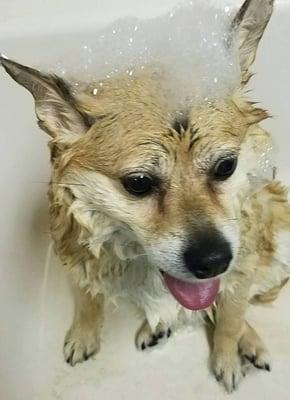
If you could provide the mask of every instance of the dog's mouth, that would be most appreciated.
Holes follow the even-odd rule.
[[[178,302],[184,307],[188,309],[196,311],[199,310],[203,310],[209,307],[215,300],[219,291],[220,282],[220,278],[213,278],[202,281],[194,282],[189,282],[183,281],[165,273],[163,274],[165,283],[171,293]]]

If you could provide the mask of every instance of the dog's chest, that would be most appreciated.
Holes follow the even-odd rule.
[[[148,320],[150,326],[154,329],[160,321],[170,326],[174,325],[189,324],[202,320],[202,313],[186,310],[177,302],[164,285],[162,275],[158,269],[149,263],[146,256],[140,256],[130,260],[124,261],[120,261],[116,255],[111,254],[111,260],[108,260],[108,254],[100,263],[106,270],[110,270],[112,274],[105,274],[102,279],[98,280],[97,291],[105,294],[107,300],[115,303],[121,298],[129,299],[134,304],[135,304]],[[113,277],[113,271],[117,272]],[[96,292],[96,285],[93,290]]]

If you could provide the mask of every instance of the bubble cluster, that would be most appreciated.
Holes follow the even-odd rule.
[[[98,82],[93,94],[97,94],[99,85],[106,79],[111,79],[122,74],[126,74],[132,78],[141,71],[149,67],[162,72],[162,76],[166,76],[167,82],[173,96],[177,102],[184,102],[210,99],[225,95],[239,84],[240,73],[236,46],[229,46],[230,25],[233,15],[232,9],[228,4],[218,8],[215,1],[193,0],[176,7],[165,15],[145,20],[129,17],[118,20],[109,26],[93,35],[90,35],[84,44],[67,54],[54,65],[53,71],[63,77],[74,76],[77,81],[94,81]]]
[[[276,149],[274,144],[271,139],[267,135],[262,137],[257,137],[254,143],[252,143],[252,149],[248,149],[248,153],[249,159],[245,161],[247,162],[247,167],[251,166],[250,171],[248,174],[248,177],[250,185],[250,189],[248,195],[251,196],[257,192],[269,182],[275,178],[276,170],[274,162],[274,156]],[[253,154],[250,152],[253,151]]]

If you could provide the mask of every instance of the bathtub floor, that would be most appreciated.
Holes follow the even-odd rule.
[[[1,399],[10,400],[38,399],[45,400],[81,400],[102,399],[119,400],[126,399],[153,400],[157,399],[208,400],[228,399],[229,397],[215,381],[208,369],[208,345],[202,328],[177,334],[161,347],[146,353],[136,352],[134,345],[134,334],[140,322],[129,305],[121,305],[119,309],[109,311],[104,332],[101,352],[95,359],[72,368],[64,363],[62,355],[62,340],[72,315],[72,304],[70,294],[61,267],[52,259],[46,286],[41,285],[33,291],[23,294],[33,299],[19,315],[19,321],[14,320],[15,330],[10,336],[0,335],[0,341],[5,337],[6,345],[2,343],[2,348],[9,350],[9,354],[4,355],[0,370],[0,387]],[[289,316],[290,284],[282,293],[275,305],[267,308],[256,307],[251,310],[249,318],[262,334],[272,353],[273,363],[272,373],[255,370],[251,371],[241,384],[237,392],[231,395],[232,400],[252,398],[256,400],[272,399],[289,400],[290,382],[290,320]],[[14,344],[15,351],[11,352]]]

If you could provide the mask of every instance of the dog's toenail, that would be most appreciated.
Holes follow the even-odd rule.
[[[148,347],[152,347],[157,345],[158,344],[158,340],[154,339],[156,340],[153,339],[148,345]]]
[[[251,356],[247,355],[243,356],[250,362],[255,365],[256,358],[257,357],[253,355]]]
[[[232,386],[233,390],[236,390],[236,379],[234,374],[232,374]]]
[[[265,368],[269,373],[271,370],[271,368],[269,364],[265,364]]]
[[[164,336],[164,332],[160,332],[157,337],[158,339],[162,339]]]
[[[73,349],[71,353],[66,360],[68,364],[71,364],[69,365],[74,366],[73,359],[74,354],[74,350]]]
[[[223,372],[219,373],[221,374],[215,375],[217,382],[220,382],[223,378]]]

